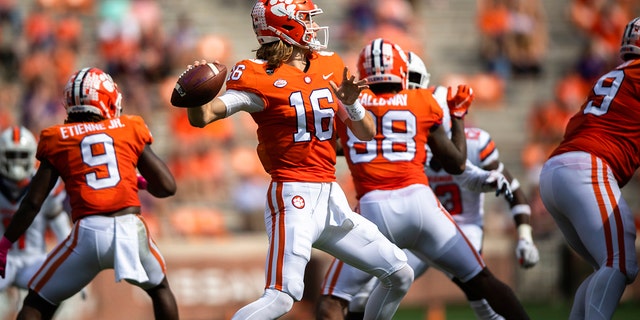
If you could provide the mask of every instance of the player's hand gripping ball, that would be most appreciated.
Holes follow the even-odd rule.
[[[190,68],[183,72],[178,79],[171,95],[171,104],[176,107],[188,108],[201,106],[212,100],[221,90],[225,83],[227,72],[227,68],[225,65],[215,62],[197,65]]]

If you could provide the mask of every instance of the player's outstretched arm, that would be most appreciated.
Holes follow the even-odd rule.
[[[432,127],[429,135],[428,144],[433,154],[446,172],[453,175],[457,175],[463,173],[466,167],[466,162],[467,158],[466,151],[466,138],[458,139],[454,142],[450,139],[442,126]],[[452,131],[461,130],[462,132],[462,136],[464,136],[463,124],[452,125]],[[452,136],[457,137],[460,133],[453,132]],[[463,120],[453,120],[452,123],[457,122]],[[453,129],[454,125],[458,128]]]
[[[511,201],[513,197],[510,185],[506,177],[502,173],[497,170],[485,170],[474,165],[471,161],[467,160],[465,169],[463,173],[459,175],[453,175],[454,180],[471,191],[484,193],[485,192],[495,192],[496,196],[504,195],[507,200]]]
[[[31,224],[37,214],[41,210],[42,205],[57,181],[59,174],[48,161],[43,160],[40,165],[35,175],[32,179],[29,190],[20,204],[19,208],[13,216],[10,223],[7,228],[4,235],[0,241],[0,277],[4,278],[6,265],[6,260],[8,252],[13,243],[23,234]]]
[[[358,139],[362,141],[370,141],[374,137],[376,130],[371,114],[367,112],[358,100],[360,92],[368,87],[366,80],[357,80],[353,75],[349,76],[348,67],[343,68],[343,77],[342,82],[339,87],[334,81],[330,81],[330,84],[336,97],[340,100],[342,110],[348,115],[348,119],[343,119],[346,117],[340,117],[347,125]]]
[[[21,202],[19,207],[12,219],[4,235],[10,242],[15,242],[26,230],[31,224],[33,220],[42,207],[42,205],[57,181],[59,174],[55,168],[46,160],[42,160],[38,169],[35,175],[32,179],[29,190]]]
[[[168,197],[175,194],[177,187],[174,177],[169,169],[163,161],[155,153],[151,148],[150,145],[146,145],[138,161],[137,167],[140,173],[147,181],[147,191],[154,196],[160,198]]]
[[[523,190],[520,188],[520,184],[502,164],[498,159],[485,167],[485,169],[491,169],[500,171],[506,177],[510,184],[513,195],[512,199],[506,199],[510,207],[511,213],[515,223],[518,236],[518,242],[516,248],[516,257],[521,267],[526,268],[530,268],[536,265],[539,261],[539,252],[533,241],[532,234],[532,228],[530,222],[531,209]]]

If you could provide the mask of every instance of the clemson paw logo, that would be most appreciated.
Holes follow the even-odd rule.
[[[297,195],[292,198],[292,205],[297,208],[300,209],[304,208],[305,204],[305,200],[301,196]]]
[[[274,15],[281,16],[288,16],[290,11],[292,13],[294,9],[295,11],[295,6],[296,5],[292,4],[292,0],[270,0],[271,10]]]

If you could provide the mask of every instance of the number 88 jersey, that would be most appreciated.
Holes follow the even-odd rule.
[[[344,154],[351,172],[358,199],[368,192],[374,190],[391,190],[400,189],[413,184],[423,184],[428,185],[428,180],[423,170],[426,159],[426,145],[430,129],[433,125],[442,123],[443,112],[429,90],[425,89],[402,90],[396,94],[386,94],[376,95],[370,90],[362,91],[359,99],[363,106],[371,113],[376,124],[376,136],[370,141],[360,141],[349,130],[338,123],[338,133],[344,149]]]
[[[128,115],[96,122],[71,123],[53,126],[42,131],[36,154],[37,160],[50,162],[56,169],[65,183],[72,210],[72,220],[75,221],[84,216],[109,213],[131,206],[140,206],[140,201],[138,196],[136,168],[139,157],[146,145],[153,143],[153,138],[143,119],[138,116]]]

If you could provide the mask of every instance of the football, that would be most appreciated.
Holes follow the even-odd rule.
[[[225,65],[216,62],[199,65],[186,70],[180,75],[172,92],[170,103],[174,106],[184,108],[197,107],[203,105],[212,100],[219,92],[225,84],[227,69]]]

